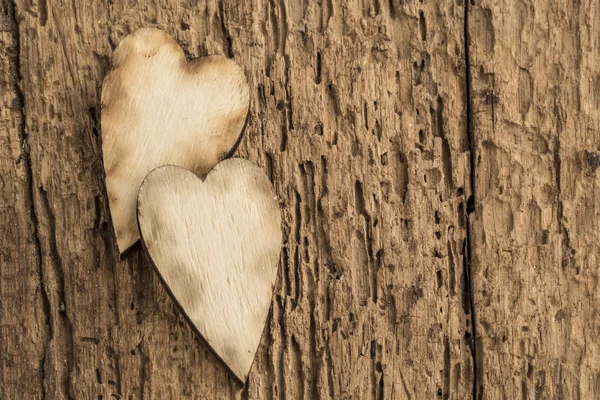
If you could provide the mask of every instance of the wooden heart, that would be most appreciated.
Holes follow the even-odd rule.
[[[140,238],[136,221],[136,201],[139,188],[146,175],[157,166],[170,164],[184,167],[202,176],[229,154],[240,137],[249,106],[249,89],[243,70],[233,61],[221,56],[203,57],[187,62],[182,50],[172,37],[159,29],[141,29],[126,37],[115,50],[110,73],[105,77],[102,93],[102,140],[107,189],[112,219],[119,249],[121,254],[133,245]]]
[[[138,200],[138,221],[143,244],[161,278],[192,324],[218,356],[243,383],[246,379],[259,344],[270,305],[273,287],[276,277],[282,237],[280,208],[269,181],[259,168],[248,161],[240,159],[229,159],[218,164],[203,181],[188,170],[174,166],[164,166],[154,169],[146,178],[140,188]]]

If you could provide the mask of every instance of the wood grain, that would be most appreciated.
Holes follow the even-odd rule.
[[[203,176],[220,160],[230,153],[240,136],[248,110],[249,90],[243,70],[233,61],[221,56],[202,57],[187,62],[182,49],[166,32],[152,28],[139,30],[123,39],[113,54],[111,70],[104,80],[102,95],[102,136],[106,182],[113,225],[121,254],[134,244],[139,237],[135,216],[137,192],[144,177],[155,167],[170,164],[182,166]]]
[[[32,196],[36,214],[25,213],[18,221],[24,227],[36,215],[42,258],[29,260],[21,254],[14,263],[44,273],[33,277],[32,290],[48,292],[47,308],[30,306],[31,297],[4,298],[2,304],[34,313],[8,314],[1,326],[32,347],[19,347],[17,355],[28,364],[14,368],[15,358],[2,358],[1,374],[29,373],[27,383],[6,385],[2,398],[41,397],[41,391],[56,398],[175,398],[246,399],[299,398],[372,399],[469,398],[473,388],[472,334],[467,279],[469,256],[465,253],[467,205],[470,189],[469,146],[466,123],[464,2],[404,1],[174,1],[160,0],[118,1],[16,0],[15,13],[5,17],[16,27],[7,34],[17,42],[7,62],[23,95],[23,106],[16,105],[16,114],[23,114],[24,147],[11,140],[13,146],[30,150],[31,182],[9,181]],[[240,391],[236,382],[190,328],[141,251],[118,261],[103,176],[99,115],[101,85],[115,45],[136,29],[149,26],[162,27],[179,42],[189,58],[218,53],[233,58],[247,72],[251,101],[247,128],[236,154],[264,168],[283,204],[283,248],[279,265],[281,282],[276,286],[272,312],[245,390]],[[1,268],[3,292],[20,279],[11,277],[11,268]],[[17,239],[0,243],[14,253]],[[0,340],[5,347],[13,343],[3,334]],[[15,93],[12,86],[0,96]],[[20,232],[18,241],[31,238]]]
[[[598,397],[598,273],[600,152],[598,138],[598,2],[586,0],[324,1],[143,0],[131,1],[6,0],[0,3],[1,125],[0,172],[3,201],[0,282],[0,398],[78,398],[311,399],[418,399]],[[151,26],[163,28],[179,42],[188,58],[220,53],[234,59],[247,72],[251,101],[247,129],[236,153],[265,169],[283,206],[283,245],[273,307],[244,390],[194,334],[141,251],[119,262],[105,190],[99,119],[100,91],[115,45],[136,29]]]
[[[594,159],[600,152],[600,1],[478,0],[469,13],[472,89],[474,145],[476,149],[475,197],[472,222],[473,242],[473,283],[477,320],[479,378],[476,398],[600,399],[600,199],[600,172]]]
[[[23,135],[12,136],[12,147],[29,150],[31,164],[18,164],[31,172],[31,181],[10,180],[10,184],[31,195],[35,211],[17,219],[24,228],[36,216],[42,257],[29,259],[20,253],[13,264],[44,272],[32,276],[31,288],[41,299],[2,296],[2,306],[18,308],[14,315],[7,312],[1,327],[15,336],[0,336],[1,346],[10,346],[13,337],[29,344],[2,358],[1,374],[29,373],[26,383],[6,385],[2,398],[53,396],[57,398],[148,398],[271,399],[354,398],[375,399],[469,397],[474,386],[470,305],[465,276],[469,259],[464,250],[470,172],[466,114],[464,31],[464,8],[461,2],[375,1],[174,1],[160,0],[118,1],[16,0],[15,13],[6,15],[16,44],[6,62],[16,83],[0,96],[23,92],[23,105],[15,105],[17,115],[23,115]],[[251,102],[247,127],[236,154],[264,168],[283,204],[283,248],[279,265],[281,279],[258,353],[244,391],[194,334],[141,251],[119,262],[105,188],[99,118],[100,92],[114,46],[132,32],[147,25],[163,28],[179,42],[189,58],[218,53],[233,58],[247,72]],[[3,293],[23,278],[11,276],[12,268],[1,268]],[[32,236],[22,233],[1,244],[10,253]],[[42,288],[48,295],[47,307],[42,307]],[[8,168],[16,168],[12,159],[3,159]]]
[[[280,208],[271,184],[261,169],[248,161],[240,159],[231,159],[219,163],[203,181],[191,172],[176,166],[158,167],[148,174],[140,188],[138,202],[138,220],[143,244],[163,281],[196,329],[218,356],[241,381],[245,382],[263,332],[270,305],[282,240]]]

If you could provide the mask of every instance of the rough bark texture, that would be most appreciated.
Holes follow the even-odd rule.
[[[3,235],[0,245],[0,398],[225,398],[359,398],[363,399],[480,398],[594,398],[600,395],[598,294],[600,137],[599,6],[596,1],[470,0],[311,1],[183,1],[2,0],[0,11],[0,221]],[[219,53],[233,58],[245,69],[251,89],[250,118],[238,155],[259,164],[272,181],[283,206],[284,247],[270,315],[247,385],[242,389],[193,332],[161,284],[140,248],[119,262],[109,213],[103,174],[99,118],[100,88],[115,44],[135,29],[156,25],[174,36],[190,57]]]

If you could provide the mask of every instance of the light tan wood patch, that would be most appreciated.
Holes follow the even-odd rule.
[[[172,294],[199,333],[239,379],[245,381],[253,361],[263,330],[270,304],[282,239],[280,208],[270,183],[260,168],[245,160],[231,159],[218,164],[204,182],[188,170],[174,166],[165,166],[154,169],[144,181],[139,191],[138,208],[138,221],[144,245],[155,267]]]
[[[159,29],[140,29],[123,40],[114,52],[112,69],[104,81],[102,95],[102,135],[105,172],[112,219],[119,249],[122,254],[139,239],[135,216],[136,201],[138,190],[145,176],[157,166],[170,164],[184,167],[202,176],[231,151],[241,133],[249,107],[249,90],[244,71],[233,61],[221,56],[208,56],[187,62],[183,51],[171,36]]]

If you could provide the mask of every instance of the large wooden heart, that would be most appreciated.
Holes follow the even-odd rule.
[[[259,344],[270,305],[282,238],[280,208],[269,181],[259,168],[248,161],[240,159],[229,159],[218,164],[203,181],[188,170],[174,166],[164,166],[154,169],[146,178],[140,188],[138,200],[138,221],[143,244],[160,276],[183,311],[202,337],[229,368],[243,383],[246,379]]]
[[[222,56],[203,57],[187,62],[182,50],[172,37],[159,29],[141,29],[126,37],[114,52],[111,72],[105,77],[102,93],[102,111],[101,118],[104,164],[111,215],[119,249],[122,254],[140,238],[136,221],[136,202],[138,190],[145,176],[156,167],[167,164],[182,166],[202,176],[230,153],[240,136],[249,107],[249,89],[243,70],[234,62]]]

